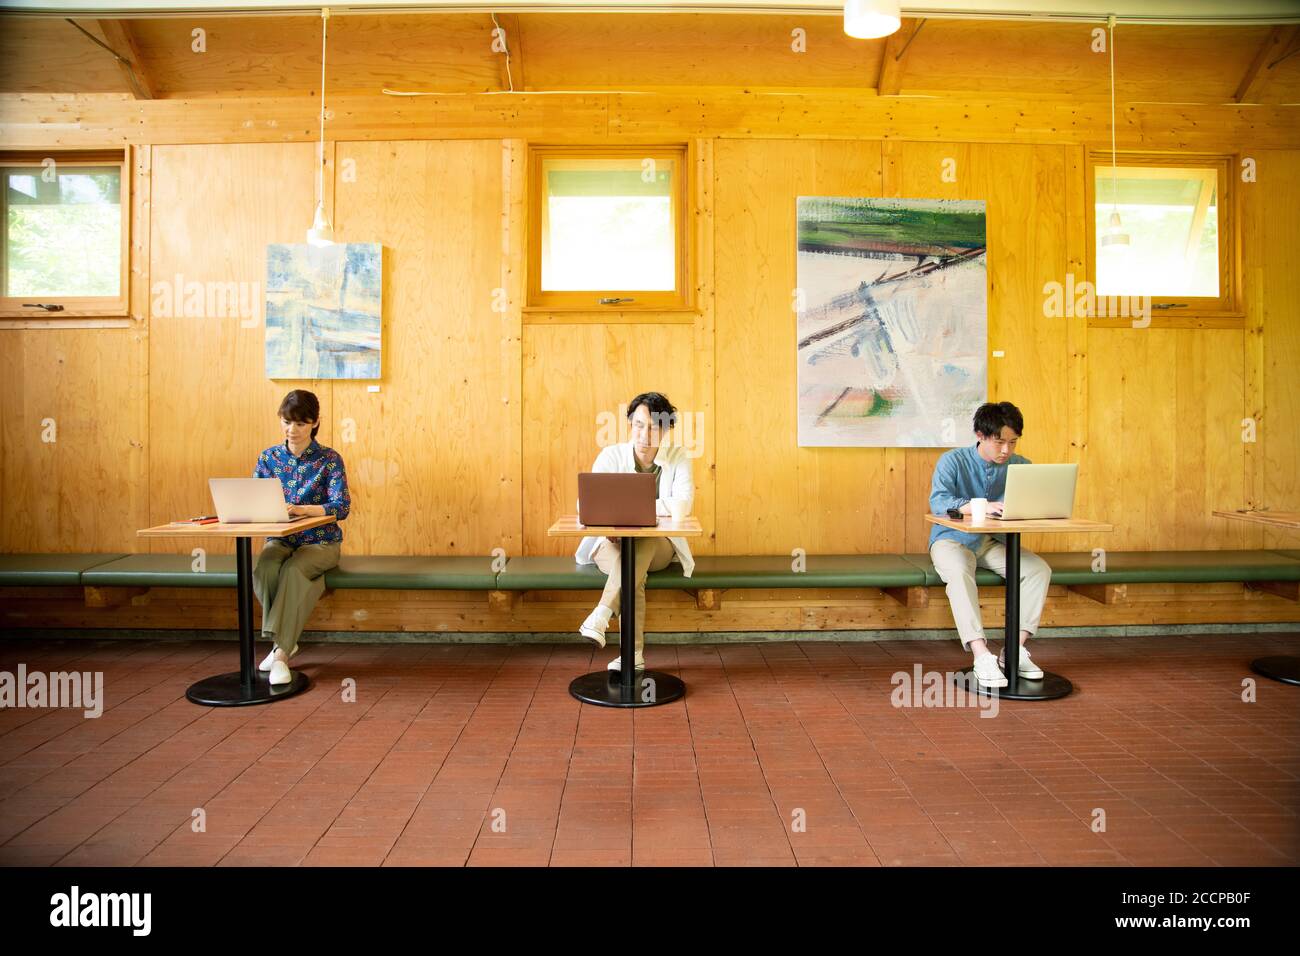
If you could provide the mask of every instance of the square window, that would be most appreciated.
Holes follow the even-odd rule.
[[[1233,277],[1230,161],[1225,157],[1177,158],[1121,156],[1113,167],[1107,154],[1090,156],[1091,236],[1092,274],[1097,297],[1151,296],[1156,315],[1233,313],[1235,305]]]
[[[83,157],[20,158],[9,154],[0,160],[0,203],[3,207],[4,230],[0,245],[0,308],[5,314],[36,318],[94,314],[126,313],[127,220],[124,184],[125,164],[121,154],[105,162]],[[55,311],[31,307],[35,304],[64,306]]]
[[[685,216],[682,208],[685,194],[685,148],[582,149],[537,147],[533,152],[532,199],[530,206],[529,306],[577,310],[634,310],[687,308]]]

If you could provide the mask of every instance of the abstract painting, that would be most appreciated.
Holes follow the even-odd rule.
[[[987,399],[987,326],[985,204],[981,201],[799,197],[797,201],[797,364],[798,446],[949,447],[965,444],[974,410]]]
[[[382,245],[377,243],[341,243],[319,247],[303,244],[268,244],[267,249],[266,322],[265,344],[266,374],[271,379],[379,379],[381,367],[382,277]]]

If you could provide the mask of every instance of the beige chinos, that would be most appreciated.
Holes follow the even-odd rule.
[[[307,544],[294,549],[278,541],[268,540],[258,558],[253,573],[254,592],[263,609],[262,633],[287,654],[293,652],[307,620],[324,591],[324,572],[339,564],[341,541]]]
[[[977,565],[987,568],[1006,579],[1006,548],[988,534],[982,536],[977,553],[950,537],[938,538],[930,548],[931,558],[937,572],[946,585],[946,591],[963,648],[968,648],[971,641],[984,638],[975,576]],[[1020,559],[1021,574],[1019,608],[1020,630],[1032,634],[1037,631],[1051,576],[1050,566],[1038,555],[1022,548]]]
[[[674,548],[666,537],[640,537],[635,539],[635,578],[637,583],[634,631],[636,653],[644,653],[645,585],[648,572],[665,568],[674,556]],[[607,581],[599,603],[617,614],[621,590],[621,545],[611,543],[607,537],[601,537],[591,555],[594,562],[607,576]],[[625,625],[620,618],[620,628]]]

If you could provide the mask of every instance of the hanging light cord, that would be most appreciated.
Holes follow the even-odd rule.
[[[514,92],[513,81],[510,63],[511,58],[509,44],[509,37],[506,31],[501,28],[494,11],[490,13],[495,28],[501,32],[505,57],[505,63],[508,81],[508,90],[499,92]]]
[[[318,205],[323,205],[323,175],[325,162],[324,143],[326,53],[327,25],[329,14],[327,8],[322,8],[322,42],[321,77],[320,132],[318,178]]]
[[[1111,131],[1112,135],[1112,213],[1117,212],[1117,179],[1115,86],[1114,51],[1113,31],[1117,19],[1112,14],[1108,19],[1108,45],[1110,64]]]

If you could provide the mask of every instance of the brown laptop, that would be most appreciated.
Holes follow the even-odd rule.
[[[581,524],[589,526],[604,526],[647,527],[656,525],[656,503],[657,494],[656,475],[648,473],[580,473],[578,477],[579,519]]]

